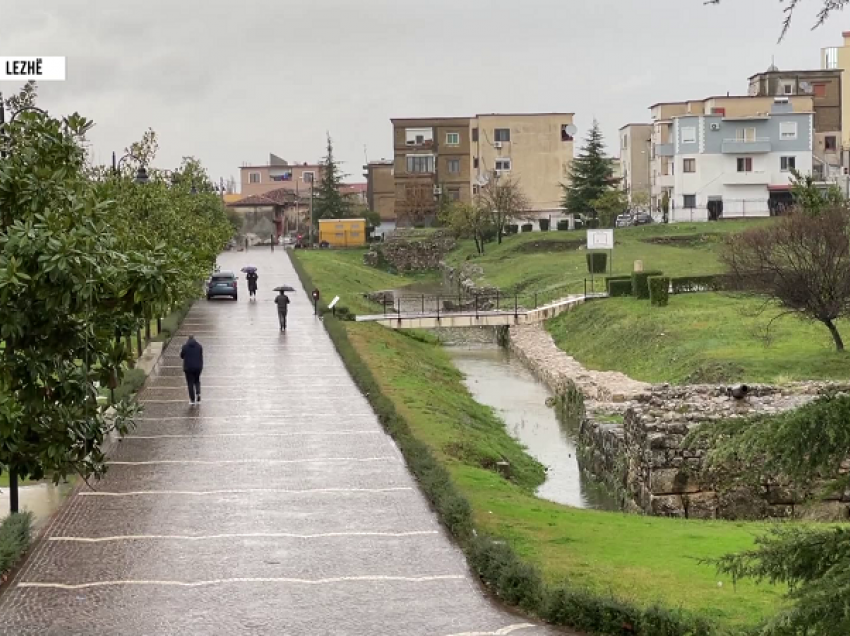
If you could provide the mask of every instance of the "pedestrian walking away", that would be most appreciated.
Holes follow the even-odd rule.
[[[186,342],[182,347],[180,356],[183,361],[183,369],[187,383],[190,402],[193,405],[201,403],[201,387],[200,378],[203,368],[203,347],[191,334]]]
[[[282,290],[275,299],[275,304],[277,305],[280,328],[281,332],[286,330],[287,322],[288,305],[290,300]]]
[[[248,287],[250,297],[255,299],[256,297],[258,276],[256,271],[249,271],[246,276]]]

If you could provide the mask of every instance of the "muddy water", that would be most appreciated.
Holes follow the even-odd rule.
[[[36,528],[40,528],[52,515],[56,511],[72,488],[72,484],[60,484],[56,487],[51,483],[38,483],[19,487],[19,510],[24,511],[31,511],[34,517],[33,521]],[[0,491],[0,519],[5,518],[9,513],[9,487],[2,487]]]
[[[478,402],[493,408],[504,421],[510,434],[527,447],[528,453],[548,468],[546,481],[537,491],[538,497],[575,507],[613,510],[619,510],[615,499],[599,486],[589,481],[581,474],[576,453],[575,433],[568,426],[560,422],[554,409],[545,405],[551,394],[520,361],[511,357],[508,351],[495,345],[490,346],[476,345],[467,347],[455,346],[446,348],[458,369],[465,374],[467,387]]]

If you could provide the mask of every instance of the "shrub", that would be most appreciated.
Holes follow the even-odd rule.
[[[0,573],[6,573],[14,566],[29,547],[31,541],[32,513],[26,512],[12,514],[4,519],[0,525]]]
[[[533,230],[533,225],[530,223],[526,223],[521,226],[521,229],[523,233],[530,232]]]
[[[519,225],[515,224],[508,224],[505,228],[506,233],[510,235],[517,234],[519,231]]]
[[[644,271],[642,272],[633,272],[631,276],[632,286],[632,295],[639,299],[649,299],[649,293],[648,278],[654,276],[660,276],[664,273],[660,271]]]
[[[118,402],[127,397],[131,396],[139,391],[145,383],[147,377],[143,369],[134,368],[125,371],[121,384],[115,389],[114,394],[115,401]]]
[[[631,275],[614,275],[605,277],[605,281],[606,289],[610,294],[610,286],[611,282],[616,281],[629,281],[629,284],[631,284]]]
[[[548,219],[540,219],[539,222],[540,230],[546,232],[544,231],[549,231],[550,227],[550,220]]]
[[[589,273],[596,274],[605,273],[607,269],[607,254],[604,252],[588,252],[586,255],[587,268]]]
[[[610,297],[627,297],[632,295],[632,284],[631,280],[615,280],[608,283],[608,293]]]
[[[587,219],[585,222],[585,227],[588,229],[597,229],[599,226],[599,221],[600,220],[591,218],[592,219]]]
[[[712,291],[719,291],[722,287],[722,277],[715,275],[702,275],[699,276],[671,277],[670,281],[673,294]]]
[[[346,306],[335,306],[333,312],[336,318],[343,321],[353,321],[356,319],[356,315]]]
[[[653,276],[648,278],[649,291],[650,301],[651,305],[658,306],[667,306],[668,302],[669,294],[670,281],[669,277],[661,276]]]
[[[557,230],[560,231],[567,231],[570,229],[570,225],[568,220],[559,220],[557,223]]]

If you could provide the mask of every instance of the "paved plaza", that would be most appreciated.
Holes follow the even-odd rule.
[[[108,476],[94,488],[76,490],[45,531],[44,536],[0,599],[0,636],[286,635],[417,636],[554,635],[557,631],[532,624],[491,602],[468,570],[461,552],[449,539],[406,469],[402,456],[347,373],[284,252],[254,249],[246,253],[226,253],[219,259],[222,269],[238,270],[248,263],[260,268],[258,301],[250,303],[242,276],[239,300],[197,301],[140,397],[146,409],[135,430],[112,451]],[[205,347],[201,406],[190,407],[179,356],[180,347],[190,333]],[[288,332],[279,332],[272,288],[283,283],[294,285]]]

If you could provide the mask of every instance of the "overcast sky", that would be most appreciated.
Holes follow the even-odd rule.
[[[324,154],[325,130],[330,131],[349,181],[361,180],[363,162],[392,156],[391,117],[468,115],[481,112],[574,111],[582,138],[595,116],[615,154],[617,131],[625,123],[648,120],[648,106],[654,102],[746,93],[748,76],[767,68],[773,55],[780,69],[818,68],[820,47],[841,44],[841,31],[850,28],[850,11],[835,16],[820,30],[809,30],[821,0],[805,1],[788,38],[778,45],[782,14],[780,0],[724,0],[720,6],[703,6],[703,0],[281,0],[163,0],[95,2],[88,0],[0,0],[0,55],[66,55],[67,82],[41,84],[39,104],[57,115],[78,111],[97,122],[91,137],[98,160],[108,162],[112,150],[122,150],[151,126],[160,136],[159,168],[175,167],[185,154],[200,157],[214,178],[236,176],[242,163],[265,163],[270,151],[290,161],[315,161]],[[3,82],[0,91],[14,90],[16,85]]]

